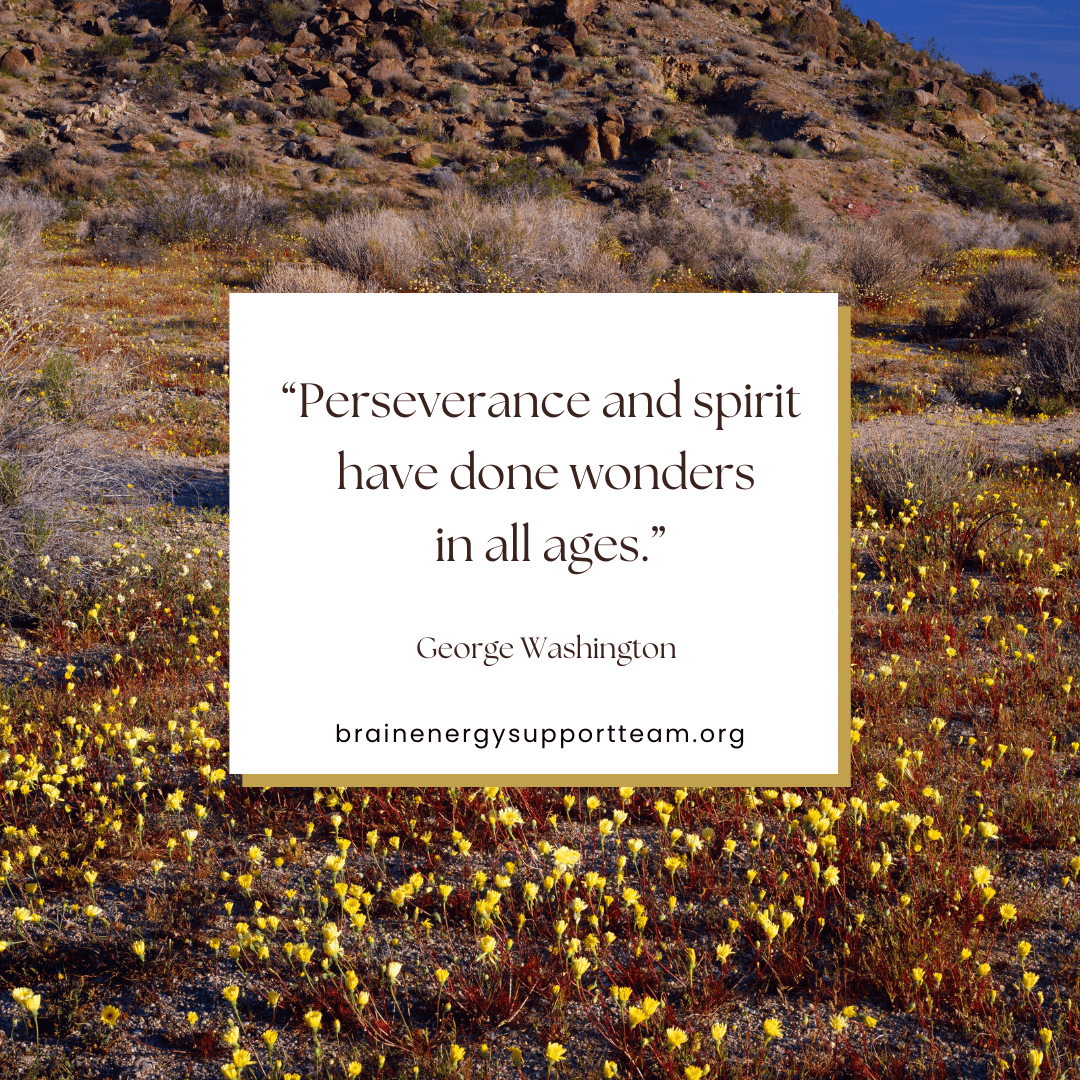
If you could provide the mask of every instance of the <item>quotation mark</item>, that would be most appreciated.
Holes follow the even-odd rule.
[[[282,393],[295,393],[295,382],[287,384],[283,384],[282,389]]]
[[[653,538],[660,537],[664,535],[666,530],[664,526],[656,527],[658,526],[652,526],[652,534]]]

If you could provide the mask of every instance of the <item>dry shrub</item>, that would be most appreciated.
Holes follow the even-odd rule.
[[[999,250],[1014,248],[1020,240],[1020,231],[1018,227],[988,212],[976,210],[971,210],[958,217],[943,213],[935,216],[934,221],[947,238],[950,249],[955,251],[973,248],[985,248]]]
[[[257,291],[269,293],[352,293],[360,291],[357,279],[321,263],[281,263],[272,267],[261,276],[257,283]]]
[[[875,503],[888,516],[909,512],[915,506],[921,516],[934,514],[948,507],[962,495],[985,468],[987,461],[985,453],[974,440],[936,446],[896,444],[887,448],[872,450],[852,459],[852,475],[859,478],[861,492],[871,504]]]
[[[103,169],[81,164],[65,159],[52,161],[45,171],[46,181],[51,191],[75,196],[86,199],[98,195],[105,190],[109,182],[108,173]]]
[[[3,235],[5,245],[14,245],[24,251],[37,245],[42,231],[63,216],[63,206],[50,197],[10,185],[1,185],[0,190],[0,231]]]
[[[832,258],[833,269],[842,276],[841,293],[853,304],[864,305],[892,303],[908,293],[917,285],[919,278],[918,262],[905,245],[894,237],[886,226],[873,222],[864,227],[848,230],[838,238]]]
[[[572,204],[565,199],[545,199],[527,195],[484,200],[465,192],[435,208],[420,224],[427,256],[426,274],[429,287],[442,291],[475,292],[537,289],[542,291],[605,292],[635,291],[635,284],[622,270],[608,248],[600,214],[592,207]]]
[[[110,353],[100,353],[88,361],[63,349],[67,329],[62,312],[42,287],[41,274],[45,264],[33,227],[48,218],[48,207],[30,198],[22,205],[17,194],[6,193],[6,221],[0,228],[0,602],[6,609],[19,602],[13,591],[21,577],[15,572],[48,543],[71,542],[75,517],[72,500],[86,501],[115,479],[114,469],[86,450],[86,424],[100,423],[115,410],[125,371]]]
[[[1023,368],[1038,393],[1049,396],[1060,394],[1074,401],[1080,396],[1080,292],[1074,287],[1062,294],[1045,316],[1027,336],[1026,347],[1021,354]]]
[[[891,237],[903,245],[913,257],[923,264],[930,263],[944,256],[949,247],[949,239],[938,220],[930,214],[917,212],[902,212],[888,215],[882,219],[882,226]]]
[[[386,289],[405,288],[422,261],[422,253],[415,226],[408,216],[386,209],[353,214],[331,216],[322,227],[311,232],[307,238],[307,252],[314,260],[360,283],[374,282]]]
[[[284,221],[287,212],[284,204],[272,199],[261,189],[250,183],[232,179],[214,179],[201,182],[182,180],[147,195],[136,209],[130,220],[132,234],[137,237],[151,237],[162,243],[188,242],[212,246],[249,244],[271,227]]]
[[[1054,279],[1042,263],[1019,259],[1003,259],[977,278],[965,298],[958,314],[958,323],[962,328],[979,332],[1005,332],[1020,324],[1038,316],[1044,309],[1048,298],[1054,286]]]
[[[647,211],[619,218],[620,239],[634,257],[636,271],[647,283],[674,264],[688,269],[719,288],[734,291],[769,292],[797,292],[812,287],[823,267],[818,244],[755,225],[748,213],[734,210],[710,213],[692,206],[676,210],[660,205],[658,214]]]
[[[1063,262],[1080,260],[1080,217],[1070,221],[1064,221],[1044,226],[1033,232],[1031,239],[1044,254],[1057,261]]]

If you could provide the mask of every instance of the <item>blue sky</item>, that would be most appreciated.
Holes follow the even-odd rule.
[[[849,0],[851,9],[863,20],[873,18],[901,40],[910,37],[917,46],[925,39],[934,38],[940,50],[974,74],[989,66],[1003,79],[1015,73],[1038,72],[1043,77],[1045,94],[1080,109],[1080,0],[1047,0],[1041,3],[960,2],[956,0]]]

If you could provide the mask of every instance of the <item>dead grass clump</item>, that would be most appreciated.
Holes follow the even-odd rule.
[[[977,278],[961,306],[957,319],[960,328],[977,332],[1005,332],[1037,316],[1044,310],[1047,299],[1054,286],[1054,279],[1042,263],[1019,259],[1003,259]]]
[[[1063,294],[1045,316],[1027,336],[1025,351],[1021,355],[1023,367],[1038,393],[1048,396],[1060,394],[1072,400],[1080,398],[1080,292],[1074,287]]]
[[[847,231],[840,236],[833,255],[833,268],[842,276],[841,290],[852,303],[864,306],[880,306],[893,302],[910,293],[919,280],[918,263],[905,244],[895,238],[886,227],[872,222],[866,227]]]
[[[986,464],[985,452],[974,442],[958,443],[929,447],[924,445],[898,444],[851,458],[853,475],[859,478],[861,494],[889,517],[903,513],[909,515],[914,507],[920,517],[928,517],[948,507],[961,496]]]
[[[258,281],[256,287],[258,292],[279,293],[351,293],[360,291],[357,279],[321,263],[282,263],[271,267]]]
[[[360,283],[377,282],[382,288],[393,289],[405,287],[421,263],[423,255],[415,226],[409,217],[391,210],[383,209],[346,215],[332,215],[321,228],[311,231],[307,239],[308,255],[317,262]]]

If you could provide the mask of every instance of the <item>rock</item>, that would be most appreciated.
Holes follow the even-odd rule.
[[[1018,88],[1022,98],[1033,100],[1034,102],[1039,103],[1043,101],[1044,97],[1042,89],[1035,83],[1023,84]]]
[[[572,42],[560,35],[552,35],[542,40],[543,47],[550,52],[556,54],[573,53],[573,47]]]
[[[195,103],[190,103],[185,116],[186,121],[189,126],[209,126],[210,121],[201,107]]]
[[[510,12],[500,15],[495,19],[494,26],[495,30],[502,30],[512,28],[517,28],[523,26],[523,17],[517,13]]]
[[[296,31],[292,39],[291,46],[295,48],[303,48],[308,46],[317,44],[318,40],[317,36],[309,31],[306,25],[302,23]]]
[[[332,68],[327,71],[327,82],[329,87],[334,88],[347,88],[347,82]]]
[[[142,18],[136,22],[133,28],[135,34],[140,35],[150,33],[153,28],[149,20]]]
[[[942,102],[951,102],[957,104],[966,104],[967,96],[965,92],[953,84],[949,83],[945,83],[940,88],[937,95]]]
[[[389,87],[394,79],[404,75],[406,70],[402,61],[394,58],[388,58],[378,62],[367,71],[367,76],[374,84],[378,84],[384,87]]]
[[[252,56],[262,52],[264,46],[262,42],[254,38],[248,37],[243,37],[237,40],[231,51],[233,55],[240,57]]]
[[[836,48],[838,43],[838,21],[819,9],[811,8],[803,11],[797,18],[793,28],[795,38],[813,47],[819,53],[831,48]]]
[[[323,88],[318,91],[318,96],[332,101],[339,106],[345,106],[350,102],[351,98],[350,90],[347,86],[339,87],[330,86]]]
[[[262,84],[269,84],[273,82],[275,77],[274,73],[265,62],[259,61],[254,61],[248,63],[245,67],[245,73],[252,79]]]
[[[599,150],[603,159],[614,161],[621,157],[621,140],[622,126],[609,121],[601,125],[598,135]]]
[[[1065,160],[1069,154],[1069,150],[1065,143],[1059,140],[1053,140],[1045,144],[1044,149],[1060,160]]]
[[[926,91],[919,89],[915,89],[912,93],[914,103],[920,108],[925,108],[939,105],[939,99]]]
[[[769,4],[766,8],[763,14],[763,18],[766,23],[779,23],[784,21],[786,14],[783,8],[777,4]]]
[[[129,153],[152,154],[156,152],[154,145],[144,135],[138,135],[131,139],[128,144]]]
[[[169,0],[167,18],[167,25],[170,25],[187,13],[192,5],[192,0]]]
[[[574,137],[573,154],[583,165],[598,164],[602,159],[597,128],[595,124],[588,122],[580,126]]]
[[[986,140],[989,135],[989,131],[981,121],[959,119],[946,125],[945,130],[947,135],[961,139],[966,143],[980,144]]]
[[[800,67],[809,77],[815,77],[820,74],[820,62],[815,58],[811,56],[807,56],[802,61]]]
[[[108,19],[103,16],[98,16],[91,24],[91,31],[101,36],[111,36],[112,32]]]
[[[361,21],[366,21],[370,18],[371,8],[370,0],[340,0],[339,6],[343,10],[349,13],[352,18]]]
[[[523,87],[531,85],[532,81],[532,73],[531,68],[527,65],[523,65],[518,67],[514,74],[514,82],[516,86]]]
[[[257,123],[259,119],[259,115],[254,111],[249,109],[243,111],[242,116],[243,122],[248,125]]]
[[[408,161],[414,166],[419,166],[433,156],[430,145],[426,143],[420,143],[409,148],[406,154]]]
[[[588,39],[590,35],[590,31],[584,23],[578,22],[568,24],[564,31],[564,36],[576,47],[582,46]]]
[[[976,110],[966,104],[956,104],[950,115],[952,120],[981,120],[981,114]]]
[[[31,66],[24,54],[18,48],[11,48],[0,57],[0,70],[13,75],[18,75],[26,73],[30,70]]]
[[[943,134],[940,128],[933,124],[923,121],[915,121],[910,125],[909,130],[912,134],[922,137],[939,137]]]
[[[883,30],[879,23],[872,19],[868,19],[866,25],[868,31],[876,35],[883,35]]]
[[[594,13],[596,6],[596,0],[560,0],[558,7],[562,22],[584,22]]]
[[[975,107],[983,116],[994,116],[997,112],[997,100],[994,94],[986,88],[980,87],[974,93]]]
[[[0,10],[0,25],[9,25],[15,22],[17,18],[15,12],[8,10]]]

